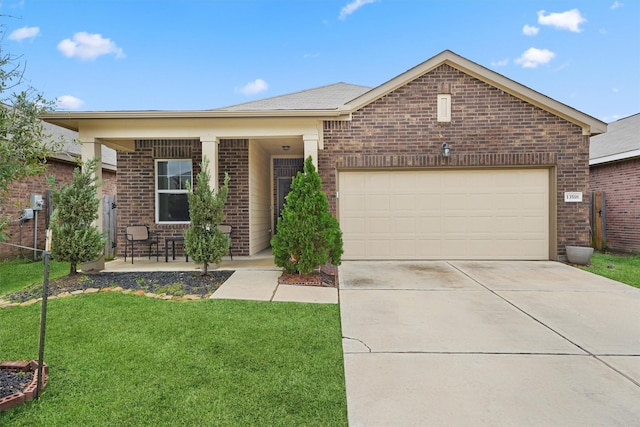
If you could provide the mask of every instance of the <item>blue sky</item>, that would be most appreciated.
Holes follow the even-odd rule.
[[[199,0],[0,0],[4,52],[22,56],[27,81],[49,99],[58,101],[58,109],[77,111],[128,110],[194,110],[216,108],[339,82],[375,87],[447,49],[585,113],[608,122],[640,112],[640,2],[636,0],[580,0],[568,1],[500,0]]]

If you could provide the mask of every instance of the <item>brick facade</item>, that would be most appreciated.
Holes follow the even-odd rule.
[[[607,247],[614,250],[640,252],[640,158],[591,166],[590,177],[590,185],[591,191],[605,192],[606,208],[606,222],[607,238],[606,243]]]
[[[60,161],[50,158],[46,171],[43,175],[30,177],[19,182],[12,183],[10,194],[0,209],[2,213],[16,220],[7,230],[11,236],[5,242],[23,246],[32,247],[34,242],[34,236],[35,220],[24,221],[22,227],[17,219],[21,216],[22,210],[30,206],[30,194],[39,194],[44,196],[49,188],[47,177],[52,175],[56,177],[56,185],[70,185],[73,171],[77,167],[75,163]],[[37,244],[38,248],[43,249],[45,240],[45,230],[48,225],[48,220],[46,216],[47,206],[45,205],[42,211],[38,212],[38,229]],[[12,258],[18,256],[33,257],[33,252],[25,249],[21,249],[0,244],[0,259]],[[117,178],[115,171],[103,170],[103,178],[105,182],[102,189],[104,195],[115,195]]]
[[[226,223],[233,226],[233,255],[249,256],[249,237],[250,233],[249,206],[249,141],[245,139],[220,140],[218,153],[219,183],[223,183],[225,171],[230,175],[228,198],[225,207]]]
[[[468,75],[448,65],[442,65],[353,113],[351,122],[325,121],[324,126],[324,150],[319,150],[318,167],[332,212],[337,213],[337,173],[342,169],[401,168],[427,169],[431,168],[548,167],[554,171],[557,179],[556,199],[557,209],[557,249],[559,255],[564,255],[564,245],[589,245],[589,191],[588,173],[589,137],[582,134],[582,128]],[[437,93],[451,93],[451,122],[437,123]],[[564,191],[583,191],[584,203],[564,203]],[[451,148],[451,157],[444,159],[441,154],[441,146],[446,142]]]
[[[118,152],[118,206],[117,210],[118,232],[117,241],[118,251],[122,257],[124,249],[124,236],[126,225],[146,224],[159,235],[160,249],[164,249],[164,237],[183,235],[189,224],[155,224],[155,159],[192,159],[193,175],[194,183],[199,172],[202,159],[202,146],[199,140],[137,140],[135,144],[135,152]],[[219,144],[218,164],[219,170],[218,183],[222,183],[224,179],[224,172],[228,172],[230,176],[228,199],[225,209],[226,218],[225,222],[233,226],[233,255],[249,255],[249,159],[248,140],[242,140],[221,140]],[[176,246],[176,253],[182,257],[184,248]]]

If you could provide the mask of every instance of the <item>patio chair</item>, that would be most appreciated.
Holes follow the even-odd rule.
[[[156,254],[157,262],[159,259],[159,251],[158,247],[159,243],[158,235],[149,229],[149,227],[145,225],[134,225],[130,226],[127,226],[125,230],[125,254],[124,261],[126,262],[129,251],[131,256],[131,263],[134,264],[134,258],[135,244],[146,246],[148,246],[148,253],[149,259],[151,259],[152,251],[152,247],[156,246]]]
[[[233,260],[232,249],[232,241],[233,243],[232,236],[232,231],[233,227],[231,225],[227,224],[220,224],[218,227],[221,232],[225,235],[229,237],[230,241],[229,248],[229,255],[231,259],[232,260]]]

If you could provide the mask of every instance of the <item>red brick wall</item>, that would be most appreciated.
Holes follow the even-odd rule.
[[[355,112],[351,122],[324,122],[324,150],[319,151],[319,168],[332,212],[337,214],[336,180],[339,169],[394,168],[434,168],[540,166],[554,168],[557,175],[557,247],[559,255],[565,254],[564,245],[589,245],[588,156],[590,139],[582,134],[581,128],[455,69],[447,65],[443,65]],[[437,123],[437,93],[452,93],[451,123]],[[564,203],[564,191],[580,191],[584,193],[583,203]],[[441,155],[441,145],[446,142],[451,148],[451,157],[445,160]]]
[[[250,227],[249,214],[249,141],[244,139],[220,140],[218,152],[219,180],[220,185],[224,179],[224,172],[228,173],[230,177],[228,197],[225,207],[226,223],[233,226],[233,255],[249,256]]]
[[[202,158],[202,146],[200,141],[190,140],[140,140],[135,142],[135,152],[118,152],[118,195],[117,210],[118,232],[117,240],[119,257],[124,255],[124,231],[127,225],[145,224],[158,233],[160,241],[160,248],[164,248],[164,237],[184,234],[189,224],[155,224],[155,188],[154,179],[156,159],[192,159],[194,182],[199,171]],[[225,172],[229,172],[230,178],[228,199],[225,209],[227,223],[233,225],[234,255],[248,255],[249,247],[249,191],[248,170],[249,164],[247,140],[221,140],[219,144],[219,183],[223,182]],[[176,247],[176,253],[181,256],[184,254],[182,247]]]
[[[590,178],[590,185],[591,191],[605,192],[606,208],[606,223],[607,237],[606,244],[608,248],[618,250],[640,252],[640,158],[630,160],[604,164],[591,167]]]
[[[199,141],[189,140],[136,140],[134,152],[117,152],[118,173],[117,216],[117,255],[124,256],[124,235],[126,227],[130,225],[147,225],[159,235],[160,249],[164,247],[164,238],[169,236],[182,235],[189,225],[179,224],[155,224],[155,159],[193,159],[193,176],[194,182],[202,159],[201,145]],[[182,255],[182,247],[176,252]]]
[[[30,194],[39,194],[44,196],[49,187],[46,178],[51,175],[56,176],[56,185],[70,185],[73,171],[77,164],[50,159],[46,171],[43,175],[31,177],[21,181],[12,183],[10,195],[0,209],[1,212],[15,219],[19,218],[23,209],[30,207]],[[24,246],[32,247],[34,242],[34,236],[35,220],[25,221],[21,229],[19,221],[15,221],[8,230],[12,236],[5,242]],[[34,253],[25,249],[20,249],[0,244],[0,259],[10,258],[21,255],[32,258]],[[116,195],[116,175],[114,171],[103,170],[103,180],[108,180],[103,186],[103,195]],[[38,235],[37,242],[40,249],[44,248],[46,222],[46,207],[38,213]]]

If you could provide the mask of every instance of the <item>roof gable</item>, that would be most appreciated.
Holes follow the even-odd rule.
[[[401,74],[396,77],[350,101],[343,106],[344,110],[354,111],[363,107],[444,64],[448,65],[460,71],[540,108],[562,118],[583,128],[583,133],[593,135],[606,132],[608,126],[603,122],[570,107],[490,70],[460,56],[446,49],[441,53]]]
[[[598,164],[612,161],[630,159],[628,158],[640,157],[640,113],[609,123],[607,133],[599,136],[592,137],[590,141],[590,165]]]

